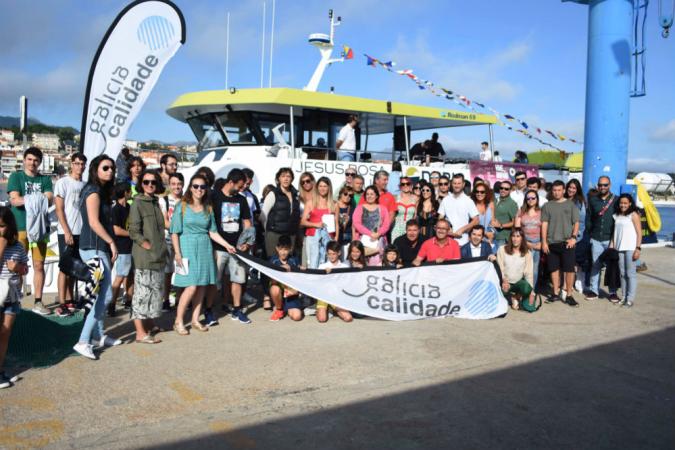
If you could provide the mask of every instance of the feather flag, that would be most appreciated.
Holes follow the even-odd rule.
[[[354,55],[353,49],[346,45],[343,45],[343,57],[347,60],[353,59]]]

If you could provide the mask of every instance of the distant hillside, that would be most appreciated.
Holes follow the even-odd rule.
[[[4,128],[19,127],[20,123],[20,118],[11,116],[0,116],[0,128]],[[37,119],[33,117],[28,117],[28,125],[35,124],[42,124],[42,122]]]

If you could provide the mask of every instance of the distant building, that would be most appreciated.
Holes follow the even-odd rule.
[[[14,135],[13,131],[4,129],[0,129],[0,140],[2,141],[9,142],[13,142],[15,138]]]
[[[78,150],[78,144],[73,140],[67,140],[63,142],[63,144],[65,152],[69,154],[74,152]]]
[[[138,141],[134,140],[125,140],[124,146],[130,149],[130,150],[134,150],[138,149]]]
[[[39,148],[43,150],[51,149],[56,150],[59,148],[60,142],[59,136],[55,134],[41,133],[34,133],[32,136],[32,145]]]

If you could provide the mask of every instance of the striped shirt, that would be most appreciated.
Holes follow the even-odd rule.
[[[19,263],[28,264],[28,259],[27,254],[22,245],[18,242],[14,242],[13,244],[8,244],[4,251],[0,267],[0,278],[9,280],[11,285],[18,285],[19,280],[19,276],[17,273],[9,271],[6,263],[11,260]]]

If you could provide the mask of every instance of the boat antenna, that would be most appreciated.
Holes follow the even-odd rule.
[[[334,19],[333,10],[331,9],[328,14],[330,22],[330,34],[328,35],[321,33],[310,34],[308,40],[309,44],[314,46],[319,49],[321,55],[321,59],[314,72],[308,84],[303,89],[307,91],[316,91],[320,82],[326,67],[333,63],[344,61],[344,56],[336,59],[331,59],[332,52],[334,47],[334,29],[341,24],[341,16]]]
[[[264,82],[264,66],[265,44],[265,38],[266,16],[266,3],[264,0],[262,3],[263,7],[262,20],[262,35],[261,56],[260,79],[260,88],[263,88]]]
[[[230,12],[228,12],[227,15],[226,39],[226,56],[225,79],[225,88],[227,89],[229,86],[229,46],[230,24]]]
[[[273,55],[274,36],[275,16],[275,8],[276,0],[272,0],[272,8],[271,31],[270,53],[269,74],[269,87],[272,88],[272,77]]]

